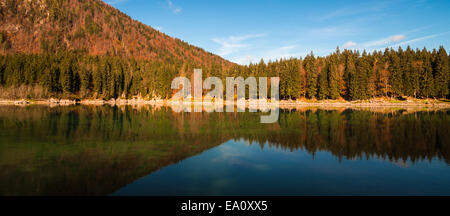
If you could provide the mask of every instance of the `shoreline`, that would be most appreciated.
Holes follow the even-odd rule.
[[[435,100],[421,100],[417,99],[413,100],[397,101],[389,100],[376,99],[368,101],[355,101],[333,100],[324,100],[320,101],[306,100],[280,100],[278,107],[281,108],[309,107],[419,107],[442,108],[450,108],[450,102]],[[139,99],[113,99],[109,100],[93,99],[74,100],[62,99],[52,99],[32,100],[14,100],[0,99],[0,105],[13,105],[18,106],[39,105],[60,106],[83,105],[94,105],[129,106],[153,105],[158,106],[188,106],[190,102],[156,99],[149,100]],[[234,104],[238,106],[252,107],[260,105],[258,100],[242,100]],[[214,102],[191,101],[190,105],[196,105],[201,104],[204,106],[215,106]],[[224,106],[230,103],[230,101],[225,101],[224,99],[223,104]],[[268,104],[263,106],[277,106],[268,102]]]

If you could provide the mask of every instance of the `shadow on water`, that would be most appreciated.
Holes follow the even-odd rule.
[[[282,110],[277,124],[259,124],[259,113],[174,113],[170,108],[145,106],[137,109],[131,107],[89,106],[56,107],[38,106],[19,107],[11,106],[0,106],[0,195],[101,195],[110,194],[126,185],[163,167],[174,164],[231,140],[242,140],[252,145],[284,152],[302,151],[313,156],[319,152],[327,152],[341,160],[345,159],[362,160],[377,158],[395,163],[407,162],[412,163],[437,160],[450,164],[450,116],[448,110],[434,111],[410,111],[399,109],[390,109],[386,111],[355,110],[345,109],[329,110],[315,109],[293,110]]]

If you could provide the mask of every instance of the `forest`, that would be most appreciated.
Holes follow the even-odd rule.
[[[103,99],[120,98],[127,99],[137,96],[147,99],[157,98],[168,99],[175,93],[170,87],[172,79],[178,76],[192,76],[194,68],[203,68],[203,77],[216,76],[220,78],[241,76],[245,78],[250,76],[261,77],[280,77],[280,99],[298,99],[303,98],[323,100],[328,99],[363,100],[379,97],[449,98],[450,73],[449,68],[450,57],[442,46],[437,50],[414,50],[409,47],[404,50],[400,47],[396,50],[391,48],[371,53],[339,49],[327,56],[316,56],[312,53],[303,58],[292,58],[266,62],[262,60],[257,64],[224,66],[220,64],[213,64],[206,67],[200,64],[180,61],[155,61],[104,55],[93,56],[82,52],[68,51],[54,53],[32,54],[11,54],[0,56],[0,97],[4,99],[15,99],[19,98],[40,99],[52,97],[75,99]]]

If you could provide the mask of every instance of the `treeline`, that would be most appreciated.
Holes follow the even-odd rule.
[[[183,64],[171,63],[163,63],[159,61],[147,61],[105,56],[91,56],[80,53],[69,52],[67,53],[30,55],[24,54],[0,56],[0,84],[3,97],[12,98],[24,97],[31,98],[42,96],[43,98],[54,97],[77,99],[78,98],[98,98],[108,100],[112,98],[129,98],[133,96],[139,96],[151,98],[157,97],[168,98],[171,96],[171,92],[170,85],[173,77],[177,75],[183,67]],[[45,92],[36,92],[36,88]],[[21,90],[26,92],[17,92]],[[16,94],[7,94],[12,92]]]
[[[284,99],[310,98],[325,99],[333,99],[362,100],[377,97],[400,97],[405,96],[419,98],[444,98],[449,96],[450,72],[449,66],[450,58],[442,46],[437,50],[429,51],[425,48],[421,50],[413,50],[409,47],[404,51],[400,46],[398,50],[388,49],[371,53],[348,50],[340,51],[338,47],[335,52],[325,57],[317,57],[312,53],[302,59],[295,58],[278,60],[274,62],[251,64],[247,67],[242,67],[240,71],[231,75],[246,74],[257,76],[280,76],[280,97]]]
[[[450,72],[449,66],[450,58],[443,46],[437,50],[429,51],[425,48],[421,50],[413,50],[409,47],[405,49],[388,49],[371,53],[348,50],[340,51],[339,48],[331,54],[325,57],[316,56],[312,53],[304,58],[283,59],[266,63],[262,60],[258,63],[245,66],[222,67],[220,63],[205,67],[195,63],[175,61],[150,61],[128,58],[105,56],[92,56],[77,52],[62,52],[55,54],[17,54],[0,56],[0,97],[7,98],[32,98],[53,97],[76,98],[130,98],[134,96],[139,96],[147,99],[154,98],[170,98],[174,92],[170,88],[172,79],[179,75],[191,78],[194,68],[203,68],[203,77],[216,76],[225,81],[225,77],[247,77],[251,76],[260,77],[280,77],[280,98],[285,99],[293,99],[304,98],[362,100],[377,97],[401,97],[405,96],[419,98],[444,98],[449,97]]]

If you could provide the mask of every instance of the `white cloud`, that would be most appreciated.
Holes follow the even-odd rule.
[[[211,40],[220,45],[220,47],[217,53],[222,56],[226,56],[240,51],[244,48],[249,47],[249,44],[243,42],[247,40],[255,38],[263,37],[266,35],[264,34],[248,34],[250,35],[234,36],[230,36],[227,38],[214,38]]]
[[[107,4],[114,5],[120,3],[122,3],[127,1],[129,0],[109,0],[105,1]]]
[[[332,26],[328,26],[310,29],[307,30],[307,32],[310,36],[315,37],[323,37],[328,38],[340,36],[348,36],[357,34],[358,30],[351,25],[350,24],[346,24],[344,25]]]
[[[367,48],[370,47],[375,47],[388,45],[392,43],[398,42],[406,38],[406,36],[401,34],[400,35],[396,35],[381,39],[380,40],[370,41],[363,44],[363,47]]]
[[[270,60],[274,61],[283,58],[298,57],[306,55],[306,52],[298,52],[298,46],[296,45],[288,45],[286,46],[278,47],[276,48],[264,51],[257,51],[258,55],[248,55],[248,54],[236,57],[230,60],[234,62],[243,65],[247,65],[251,63],[256,63],[260,61],[262,58],[266,62]]]
[[[300,55],[304,53],[293,52],[297,46],[295,45],[288,45],[290,46],[285,46],[281,47],[271,50],[267,51],[265,56],[264,57],[265,60],[274,60],[284,58],[297,57],[302,56]]]
[[[238,57],[232,59],[232,61],[238,64],[245,65],[250,64],[248,63],[254,62],[253,57],[254,56],[248,55],[244,56]]]
[[[328,11],[323,14],[320,14],[316,19],[316,20],[321,21],[325,21],[333,19],[349,17],[359,15],[365,15],[373,13],[379,14],[384,9],[388,8],[391,3],[390,1],[376,1],[374,2],[358,4],[353,4],[352,6],[343,8],[336,9],[332,11]]]
[[[177,14],[181,12],[182,10],[182,8],[175,5],[173,3],[171,0],[167,0],[168,6],[170,10],[172,10],[173,13]]]
[[[357,46],[357,43],[352,41],[349,41],[343,45],[343,48],[348,48]]]
[[[400,46],[414,43],[420,41],[433,38],[436,37],[447,34],[448,33],[450,32],[443,32],[445,33],[434,34],[418,38],[413,39],[392,45],[392,47],[396,47]]]

